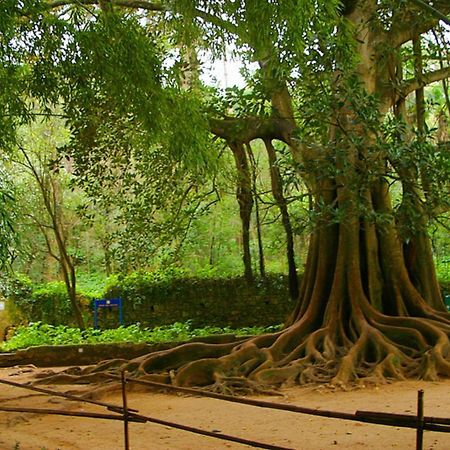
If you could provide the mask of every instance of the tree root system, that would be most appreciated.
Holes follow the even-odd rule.
[[[172,349],[156,352],[130,360],[116,359],[85,367],[72,367],[57,373],[45,372],[41,378],[36,378],[35,383],[55,384],[107,384],[101,390],[108,389],[111,374],[118,374],[124,370],[133,377],[181,386],[196,386],[227,394],[247,394],[253,392],[274,393],[273,388],[296,384],[314,383],[346,388],[351,385],[372,383],[379,384],[392,380],[415,378],[431,380],[450,376],[450,322],[446,320],[439,322],[429,318],[389,317],[372,310],[371,315],[363,321],[351,319],[348,329],[331,322],[312,332],[306,317],[280,332],[251,338],[239,344],[220,344],[188,343]]]

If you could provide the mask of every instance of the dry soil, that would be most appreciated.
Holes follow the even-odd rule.
[[[209,398],[170,394],[151,391],[136,391],[132,389],[128,395],[129,406],[138,409],[142,414],[215,432],[227,434],[294,449],[415,449],[415,430],[411,429],[366,424],[260,408],[221,401]],[[0,412],[0,450],[87,450],[117,450],[124,449],[123,422],[115,421],[24,413]],[[416,410],[417,391],[422,388],[425,392],[425,415],[450,418],[450,379],[437,382],[406,381],[348,391],[331,391],[327,389],[296,387],[283,390],[284,397],[258,396],[258,399],[298,405],[313,408],[347,412],[362,410],[414,414]],[[130,450],[197,450],[244,449],[248,446],[197,435],[165,426],[153,424],[134,424],[130,425]],[[0,384],[0,405],[7,406],[60,409],[65,410],[107,412],[102,408],[84,403],[34,393]],[[450,450],[450,433],[425,432],[423,449]],[[33,374],[26,368],[0,369],[0,378],[21,382],[27,381]],[[102,400],[121,405],[120,391],[106,395]],[[74,390],[85,391],[88,387],[58,386],[47,387],[61,391]]]

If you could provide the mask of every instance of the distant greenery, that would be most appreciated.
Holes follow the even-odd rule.
[[[23,275],[19,275],[11,278],[6,278],[0,288],[0,293],[8,300],[7,305],[8,313],[12,323],[17,324],[32,322],[42,322],[54,324],[74,324],[74,319],[72,310],[66,288],[62,281],[55,281],[44,283],[34,283],[27,277]],[[87,293],[78,290],[77,296],[83,308],[83,313],[90,316],[89,307],[91,296]]]
[[[450,282],[450,257],[445,257],[447,258],[443,258],[439,261],[436,261],[436,268],[437,276],[440,282]]]
[[[13,337],[0,346],[1,351],[12,351],[35,346],[48,345],[61,345],[103,343],[117,343],[124,342],[141,343],[180,342],[194,338],[220,334],[233,334],[238,336],[255,335],[278,331],[282,325],[266,327],[248,327],[237,329],[232,329],[228,327],[216,327],[192,328],[191,323],[188,321],[184,323],[177,322],[171,325],[152,328],[141,328],[138,324],[125,327],[120,327],[116,329],[98,330],[91,328],[84,330],[59,325],[55,326],[39,322],[17,328]]]
[[[106,277],[103,273],[93,272],[79,272],[77,275],[77,292],[85,296],[95,298],[101,298],[103,294],[105,286],[108,281],[108,277]]]
[[[93,325],[93,299],[122,297],[127,305],[124,309],[126,325],[139,322],[146,326],[159,325],[159,323],[147,323],[151,314],[151,305],[162,304],[176,296],[182,298],[186,296],[196,297],[199,290],[206,290],[207,294],[222,289],[222,293],[218,292],[218,301],[225,301],[228,291],[243,285],[242,278],[219,276],[213,273],[201,272],[194,277],[182,268],[169,267],[151,272],[143,271],[107,276],[96,273],[81,273],[78,278],[77,295],[87,327]],[[35,283],[27,276],[20,274],[1,274],[0,285],[0,294],[7,299],[7,309],[11,324],[18,325],[41,322],[53,325],[76,326],[65,285],[61,280],[43,283]],[[264,280],[258,278],[255,282],[255,294],[269,296],[282,291],[286,283],[286,278],[279,274],[268,274]],[[168,319],[165,323],[192,318],[175,316]],[[102,328],[114,326],[115,322],[104,323]],[[198,326],[211,323],[206,320]],[[255,324],[268,325],[264,322]]]

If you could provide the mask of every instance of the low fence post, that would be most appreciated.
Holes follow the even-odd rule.
[[[128,426],[129,422],[129,418],[127,402],[126,387],[126,379],[125,370],[122,370],[121,373],[122,398],[123,402],[123,412],[124,430],[124,434],[125,450],[129,450],[129,428]]]
[[[424,392],[422,389],[418,391],[417,410],[417,422],[416,445],[416,450],[423,450],[423,445],[424,411]]]

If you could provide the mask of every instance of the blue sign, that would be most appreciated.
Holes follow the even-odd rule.
[[[449,310],[450,312],[450,294],[446,294],[448,295],[444,295],[444,301],[446,305],[448,311]]]
[[[98,330],[98,312],[99,308],[104,309],[118,308],[119,312],[119,319],[120,325],[124,325],[123,314],[123,305],[122,298],[118,298],[106,299],[94,299],[94,328]]]

